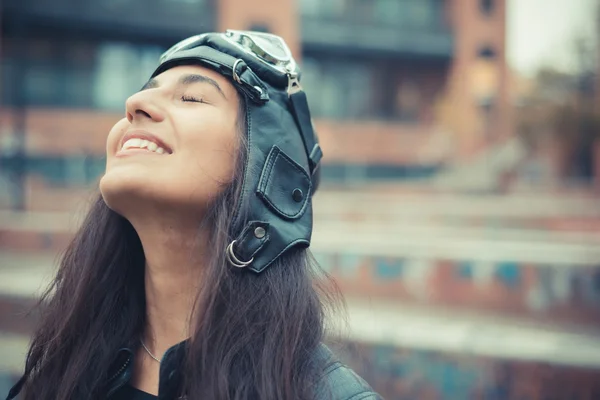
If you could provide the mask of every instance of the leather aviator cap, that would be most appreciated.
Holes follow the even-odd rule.
[[[191,37],[175,45],[163,55],[153,77],[175,66],[195,64],[210,68],[230,79],[245,99],[248,152],[243,175],[243,186],[238,209],[235,214],[232,230],[234,239],[224,251],[231,265],[260,273],[286,251],[295,246],[309,247],[312,229],[312,196],[318,184],[318,168],[322,154],[311,120],[306,96],[299,83],[299,70],[286,44],[280,37],[266,33],[243,31],[228,31],[224,33],[208,33]]]

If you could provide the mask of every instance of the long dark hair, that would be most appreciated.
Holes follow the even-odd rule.
[[[260,275],[231,267],[226,262],[223,251],[215,251],[205,265],[194,312],[197,316],[187,348],[182,391],[191,399],[308,399],[312,397],[318,366],[312,362],[314,353],[324,334],[323,324],[326,306],[338,304],[340,299],[332,283],[317,266],[306,249],[291,249]],[[119,348],[134,345],[145,327],[144,253],[137,233],[127,220],[110,209],[99,195],[63,257],[57,275],[41,300],[42,317],[27,356],[25,374],[24,399],[64,399],[79,398],[94,399],[105,397],[109,370]],[[244,210],[244,205],[238,206],[247,149],[245,133],[247,111],[242,100],[238,118],[241,144],[233,180],[213,204],[204,222],[212,229],[208,245],[212,249],[224,249],[232,239],[232,221],[236,210]]]

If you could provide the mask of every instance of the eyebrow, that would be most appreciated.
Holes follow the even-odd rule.
[[[183,76],[179,80],[177,84],[187,86],[196,83],[207,83],[215,87],[220,94],[223,98],[227,99],[223,91],[218,83],[214,80],[206,76],[197,74],[188,74]],[[155,79],[150,79],[141,89],[140,91],[159,87],[159,82]]]

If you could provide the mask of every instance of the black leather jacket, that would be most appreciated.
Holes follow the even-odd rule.
[[[366,382],[347,366],[340,362],[325,345],[319,345],[315,355],[317,364],[323,365],[323,371],[315,392],[315,400],[383,400]],[[159,400],[176,400],[178,388],[180,384],[181,375],[178,370],[185,350],[183,343],[170,348],[161,361],[159,384]],[[125,348],[120,350],[116,361],[112,367],[109,383],[108,400],[112,397],[118,389],[125,385],[131,378],[133,366],[133,351]],[[13,400],[20,391],[22,385],[20,381],[11,389],[6,400]]]

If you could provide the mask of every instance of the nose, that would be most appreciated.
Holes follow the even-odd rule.
[[[126,116],[130,123],[132,123],[136,120],[148,119],[155,122],[159,122],[163,121],[165,117],[164,112],[159,105],[156,93],[152,93],[151,88],[134,94],[127,99],[125,104],[126,112]]]

